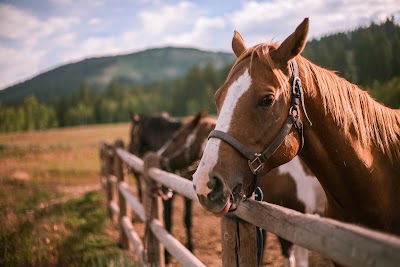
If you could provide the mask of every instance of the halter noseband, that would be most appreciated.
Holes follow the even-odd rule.
[[[257,175],[259,170],[263,168],[263,163],[267,161],[276,151],[282,144],[292,128],[294,126],[300,134],[300,148],[297,153],[299,153],[303,147],[304,143],[303,129],[303,125],[299,117],[299,106],[301,101],[303,111],[307,120],[311,123],[305,110],[304,105],[303,90],[301,84],[297,62],[293,59],[291,65],[293,76],[291,95],[291,104],[288,116],[276,137],[266,149],[261,153],[254,153],[232,136],[227,133],[217,130],[213,130],[208,137],[208,139],[213,138],[218,138],[224,141],[233,147],[247,159],[249,167],[253,174]]]

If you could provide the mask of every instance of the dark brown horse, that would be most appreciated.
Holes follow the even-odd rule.
[[[262,200],[299,211],[303,213],[313,213],[322,214],[326,200],[325,195],[321,186],[318,181],[308,168],[303,164],[299,157],[295,157],[293,160],[273,170],[259,180],[257,185],[262,189],[264,197]],[[211,131],[215,129],[216,119],[206,116],[205,112],[200,112],[186,123],[173,137],[159,152],[166,163],[174,168],[181,168],[198,163],[203,153],[207,139]],[[293,248],[293,244],[286,240],[279,238],[285,263],[285,266],[308,266],[308,255],[307,251],[297,246]]]
[[[153,114],[149,115],[137,114],[133,113],[130,114],[131,120],[130,141],[128,149],[129,152],[137,156],[142,158],[146,152],[152,151],[156,151],[162,147],[169,139],[171,139],[175,132],[182,127],[183,123],[180,119],[170,117],[168,113]],[[140,179],[136,179],[139,198],[142,199]],[[139,178],[139,173],[135,173],[135,178]]]
[[[179,119],[171,117],[166,113],[147,115],[140,115],[131,113],[132,126],[131,127],[130,137],[129,152],[142,158],[146,152],[157,151],[173,137],[173,135],[185,124]],[[189,250],[193,250],[193,247],[191,235],[191,217],[192,203],[190,199],[185,202],[185,216],[184,220],[187,234],[187,241],[186,245]],[[164,221],[166,229],[170,232],[172,227],[172,212],[173,214],[172,204],[173,198],[172,197],[168,199],[163,197],[164,211]],[[133,173],[136,178],[139,197],[141,200],[141,186],[139,177],[139,173]],[[167,195],[169,193],[167,188],[163,187],[162,191]],[[168,171],[174,172],[178,170],[174,165],[174,169],[168,168]],[[169,262],[169,255],[166,251],[166,262]]]
[[[400,111],[388,108],[375,101],[366,92],[330,71],[317,66],[299,55],[306,44],[309,22],[306,18],[281,44],[259,44],[253,47],[247,48],[240,34],[236,32],[232,41],[232,47],[237,59],[224,83],[215,94],[215,101],[219,115],[215,130],[207,144],[199,166],[193,177],[194,188],[203,207],[213,213],[221,215],[238,207],[244,195],[250,195],[259,178],[274,168],[288,162],[298,154],[319,180],[327,195],[326,216],[339,220],[363,225],[367,227],[400,235],[400,160]]]

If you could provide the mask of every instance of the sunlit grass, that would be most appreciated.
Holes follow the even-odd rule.
[[[120,138],[127,144],[129,131],[129,124],[123,123],[124,124],[103,125],[99,125],[84,127],[77,127],[22,133],[0,134],[0,174],[0,178],[17,176],[23,174],[24,177],[29,179],[59,183],[92,183],[98,180],[98,174],[100,166],[99,159],[99,144],[103,141],[113,142],[115,139]]]
[[[118,137],[128,143],[129,123],[108,125],[99,125],[84,127],[79,127],[22,133],[0,134],[0,266],[135,266],[129,253],[118,248],[118,229],[109,221],[105,205],[103,192],[90,192],[83,195],[76,194],[71,198],[71,193],[59,190],[69,188],[81,188],[81,185],[96,185],[100,183],[99,173],[100,169],[99,152],[99,144],[103,141],[114,142]]]
[[[87,193],[81,197],[43,207],[40,203],[56,200],[62,195],[38,182],[3,179],[0,182],[0,218],[1,222],[0,227],[0,266],[108,266],[112,265],[119,266],[135,266],[133,260],[126,251],[120,250],[116,241],[118,237],[110,236],[107,232],[111,230],[117,232],[116,226],[112,225],[104,207],[103,194],[99,192]]]

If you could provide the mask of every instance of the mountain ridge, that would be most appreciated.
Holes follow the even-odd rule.
[[[57,97],[65,97],[78,90],[84,83],[96,90],[104,90],[109,83],[114,80],[118,81],[120,84],[132,86],[138,84],[147,84],[152,82],[175,79],[184,75],[189,69],[195,65],[203,66],[211,61],[217,69],[234,59],[232,53],[206,51],[194,48],[178,47],[167,46],[169,47],[153,48],[133,53],[111,56],[103,56],[83,59],[81,61],[65,64],[39,74],[29,79],[14,85],[8,87],[0,91],[0,101],[4,104],[19,104],[27,95],[34,95],[41,101],[47,102]]]

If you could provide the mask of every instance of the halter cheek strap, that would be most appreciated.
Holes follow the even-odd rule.
[[[300,148],[297,153],[300,152],[304,144],[303,129],[303,125],[299,117],[299,106],[301,101],[302,107],[306,118],[310,121],[304,107],[303,91],[301,86],[301,82],[299,78],[299,73],[297,63],[293,58],[291,66],[293,71],[293,81],[291,93],[291,105],[288,116],[277,135],[268,147],[261,153],[253,153],[239,141],[229,134],[219,130],[212,130],[208,138],[218,138],[224,141],[233,147],[247,159],[249,167],[253,174],[257,175],[259,171],[263,168],[263,163],[267,161],[277,150],[282,144],[293,127],[295,127],[299,133],[300,137]]]

